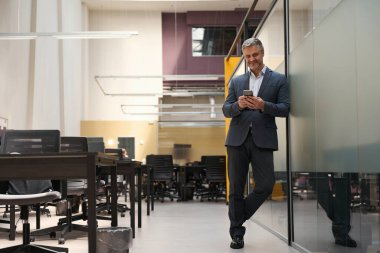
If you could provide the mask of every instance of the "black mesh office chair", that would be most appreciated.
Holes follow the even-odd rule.
[[[106,201],[105,203],[101,203],[97,206],[97,210],[98,212],[103,211],[107,211],[109,215],[110,213],[111,215],[110,194],[109,194],[111,186],[108,182],[106,185]],[[107,154],[108,155],[117,157],[117,159],[122,160],[126,159],[123,156],[122,149],[120,148],[105,148],[103,152]],[[127,188],[127,184],[123,184],[122,180],[118,180],[118,184],[119,192],[122,192],[125,197],[125,201],[127,201],[127,193],[128,189]],[[118,203],[117,206],[117,211],[121,213],[121,217],[125,217],[125,212],[129,210],[130,210],[128,206],[127,205]]]
[[[147,155],[146,158],[146,166],[152,170],[153,196],[157,199],[161,199],[161,202],[163,202],[165,197],[169,198],[172,202],[174,198],[178,198],[177,194],[176,196],[177,191],[174,186],[173,175],[174,170],[173,161],[172,155]]]
[[[36,245],[30,245],[30,225],[28,221],[29,211],[29,206],[32,205],[39,207],[41,203],[49,202],[60,198],[61,194],[55,191],[51,191],[52,185],[50,180],[10,180],[8,184],[7,194],[0,194],[0,204],[10,205],[11,206],[20,205],[21,209],[20,218],[24,221],[23,226],[23,244],[6,248],[0,250],[0,252],[68,252],[68,249],[64,248],[52,247]],[[19,153],[28,154],[47,152],[59,152],[60,146],[60,132],[57,130],[6,130],[3,134],[1,144],[1,153],[5,154],[8,153]],[[15,228],[14,217],[14,213],[11,212],[11,219],[10,226]],[[39,227],[39,213],[37,213],[37,227]],[[14,232],[11,228],[11,233]]]
[[[218,198],[226,198],[226,156],[201,156],[201,162],[205,167],[206,176],[206,180],[208,184],[208,190],[201,194],[201,202],[205,199],[218,201]]]
[[[86,186],[87,184],[86,180],[80,179],[76,180],[67,180],[60,181],[60,186],[62,193],[62,199],[67,200],[67,204],[66,217],[59,219],[57,226],[47,228],[34,231],[30,234],[37,235],[50,234],[51,239],[56,237],[56,231],[62,231],[58,240],[59,244],[65,244],[65,235],[73,230],[87,232],[88,230],[86,225],[73,224],[72,221],[83,220],[87,220],[87,206],[85,201],[82,201],[82,213],[77,215],[73,215],[73,202],[76,197],[84,198]],[[84,137],[61,137],[61,152],[87,152],[88,150],[87,139]]]

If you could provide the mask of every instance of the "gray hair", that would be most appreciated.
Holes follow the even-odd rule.
[[[245,40],[242,45],[242,50],[243,50],[248,47],[255,46],[259,47],[264,53],[264,48],[262,43],[259,39],[255,38],[250,38],[246,40]]]

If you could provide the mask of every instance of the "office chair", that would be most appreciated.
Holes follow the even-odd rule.
[[[205,167],[206,176],[206,180],[208,184],[208,190],[207,190],[201,194],[201,203],[206,197],[209,201],[214,199],[217,203],[218,198],[226,198],[226,156],[201,156],[201,162]]]
[[[106,202],[104,203],[100,203],[97,207],[97,211],[99,212],[103,211],[107,211],[109,215],[110,213],[111,215],[111,208],[109,190],[111,186],[112,185],[108,184],[106,186]],[[115,156],[118,158],[117,159],[121,160],[125,159],[123,156],[121,148],[105,148],[104,151],[107,155]],[[125,217],[125,212],[131,209],[127,206],[128,205],[118,203],[117,206],[117,211],[121,213],[121,217]],[[123,188],[119,191],[123,192],[123,193],[125,197],[125,201],[127,201],[127,184],[121,184],[121,188]]]
[[[105,151],[105,147],[103,139],[103,137],[87,137],[88,152],[104,153]],[[100,212],[104,210],[109,210],[110,208],[110,202],[108,189],[109,188],[105,187],[106,193],[105,191],[106,199],[106,203],[101,203],[97,205],[97,211]],[[99,180],[105,182],[101,184],[107,185],[109,181],[108,179],[108,175],[99,175]],[[102,218],[100,219],[104,219],[106,218]]]
[[[6,154],[7,153],[19,153],[26,154],[48,152],[59,152],[60,148],[60,132],[57,130],[5,130],[3,133],[1,143],[2,143],[0,153]],[[52,185],[51,180],[12,180],[8,182],[8,187],[7,192],[10,194],[25,194],[46,192],[52,189]],[[15,240],[15,206],[11,205],[9,225],[10,223],[10,229],[5,231],[10,232],[9,236],[10,240]],[[36,209],[36,227],[40,228],[40,205],[35,205]],[[3,222],[8,223],[8,221],[3,221]]]
[[[49,253],[68,252],[68,249],[66,248],[30,244],[30,225],[28,221],[29,215],[29,205],[37,205],[40,203],[50,202],[61,198],[60,192],[54,191],[50,192],[32,194],[13,195],[9,194],[0,194],[0,204],[5,205],[9,205],[13,206],[17,205],[21,206],[20,219],[24,220],[23,221],[23,244],[0,249],[0,253],[26,252],[33,253]]]
[[[5,209],[3,215],[3,217],[4,219],[0,219],[0,224],[15,224],[15,206],[12,206],[10,209],[9,205],[6,205],[1,207]],[[15,240],[15,229],[7,228],[0,227],[0,231],[3,232],[8,232],[9,234],[9,239],[11,240]],[[4,194],[7,192],[8,188],[8,182],[6,181],[0,181],[0,194]],[[7,213],[10,213],[11,215],[10,220],[5,218],[7,218]]]
[[[66,206],[67,208],[66,213],[66,217],[59,219],[57,226],[40,229],[32,232],[31,234],[36,236],[38,235],[49,234],[51,238],[56,238],[56,231],[62,231],[58,240],[59,244],[65,244],[65,235],[73,230],[87,232],[88,230],[86,225],[73,224],[72,221],[83,220],[87,220],[87,206],[85,201],[82,201],[82,213],[77,215],[73,215],[73,206],[72,204],[75,197],[84,198],[86,185],[87,184],[86,180],[77,179],[79,180],[64,180],[60,181],[60,186],[62,193],[62,199],[67,199]],[[85,137],[61,137],[61,152],[87,152],[88,149],[87,140]]]
[[[165,197],[166,197],[173,201],[173,199],[179,197],[174,195],[177,191],[173,188],[173,174],[174,168],[172,155],[147,155],[146,158],[146,166],[152,170],[152,176],[153,190],[153,194],[156,199],[160,199],[161,197],[161,202],[163,202]]]
[[[88,143],[88,152],[97,152],[111,154],[116,155],[120,160],[122,157],[121,149],[106,149],[103,141],[102,137],[87,137]],[[99,203],[97,206],[97,212],[107,211],[109,215],[111,212],[110,196],[109,192],[110,186],[108,183],[109,181],[108,179],[108,175],[100,175],[100,179],[104,181],[106,185],[105,189],[106,201],[105,203]],[[128,205],[118,204],[117,207],[119,212],[121,212],[121,217],[125,217],[125,212],[130,209],[126,206]],[[110,220],[112,218],[101,216],[97,216],[98,219],[106,220]]]

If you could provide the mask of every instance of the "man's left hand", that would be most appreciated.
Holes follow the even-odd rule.
[[[246,98],[249,109],[257,109],[263,111],[264,109],[265,102],[262,98],[253,96],[250,96]]]

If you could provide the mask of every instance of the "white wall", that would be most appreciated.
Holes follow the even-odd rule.
[[[65,1],[51,0],[37,0],[36,9],[35,32],[79,31],[85,30],[110,31],[114,30],[123,31],[129,30],[138,31],[139,35],[128,39],[83,40],[60,40],[44,37],[33,40],[0,40],[0,116],[9,119],[8,127],[15,129],[60,129],[63,135],[80,135],[80,120],[156,120],[158,116],[128,116],[122,113],[120,104],[158,104],[158,98],[154,96],[103,96],[94,79],[94,75],[135,75],[162,76],[162,32],[160,12],[115,12],[99,11],[89,12],[80,0]],[[0,4],[0,32],[30,32],[32,21],[32,2],[27,0],[18,1],[2,0]],[[138,93],[162,93],[162,80],[158,78],[152,79],[121,79],[114,83],[112,79],[104,80],[112,86],[116,83],[119,87],[115,91],[132,91]],[[141,107],[136,109],[141,112],[152,108]]]
[[[33,95],[32,128],[35,129],[61,129],[61,103],[59,81],[60,75],[59,60],[59,41],[54,38],[49,37],[45,38],[36,38],[35,59],[35,71]],[[57,1],[43,0],[39,0],[37,3],[36,30],[38,32],[58,32],[58,5]]]
[[[19,129],[60,129],[63,135],[78,135],[80,131],[80,121],[83,117],[83,77],[88,75],[82,71],[82,41],[59,41],[54,38],[43,37],[35,40],[0,40],[0,116],[9,119],[8,128]],[[32,21],[32,1],[26,0],[17,1],[3,0],[0,3],[0,32],[17,33],[35,31],[42,32],[73,31],[80,31],[82,27],[82,6],[80,0],[65,1],[49,0],[36,0],[36,19]],[[35,20],[35,28],[30,27]],[[62,20],[60,14],[62,10]]]
[[[28,87],[27,83],[29,62],[29,53],[30,41],[14,41],[0,40],[0,116],[8,119],[8,127],[12,127],[25,128],[27,124],[27,117]],[[21,31],[24,32],[28,32],[30,27],[30,1],[25,0],[18,2],[18,1],[5,0],[0,2],[0,32],[8,33]],[[19,3],[23,10],[22,16],[18,16]]]
[[[153,96],[107,96],[103,95],[93,76],[110,75],[142,75],[153,76],[162,75],[162,37],[161,12],[150,12],[100,11],[91,11],[89,17],[89,25],[91,30],[104,31],[138,31],[139,35],[131,38],[123,39],[118,39],[96,40],[89,41],[89,66],[88,107],[86,111],[86,120],[156,120],[158,116],[134,116],[128,116],[122,113],[120,106],[122,104],[158,104],[158,98]],[[162,80],[158,78],[153,79],[104,79],[100,80],[101,85],[106,89],[113,92],[146,92],[158,93],[162,92]],[[140,112],[147,108],[135,108]]]
[[[64,106],[63,115],[63,120],[62,125],[66,136],[70,136],[79,135],[80,131],[80,122],[83,118],[84,112],[84,91],[85,93],[84,79],[87,75],[86,68],[88,58],[82,59],[84,51],[88,49],[84,46],[88,43],[84,40],[62,40],[62,52],[63,56],[62,60],[63,69],[62,67],[63,85],[61,86],[63,93],[63,102]],[[87,30],[85,24],[82,24],[82,13],[86,14],[86,9],[82,10],[82,6],[81,1],[62,1],[62,14],[63,18],[62,29],[63,32],[69,32]]]

